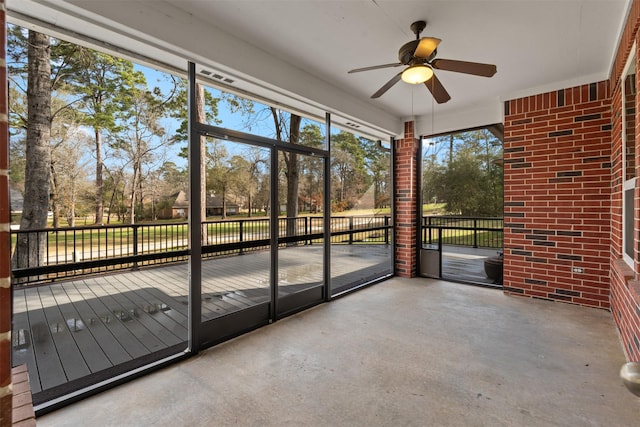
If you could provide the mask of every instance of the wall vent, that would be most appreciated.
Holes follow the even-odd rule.
[[[230,84],[234,83],[234,80],[226,77],[220,74],[211,71],[209,70],[203,69],[199,71],[202,74],[221,81],[225,83]]]

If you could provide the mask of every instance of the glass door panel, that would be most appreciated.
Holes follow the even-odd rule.
[[[279,213],[277,227],[278,231],[277,272],[277,315],[287,314],[317,303],[323,300],[324,268],[324,249],[323,228],[324,212],[322,211],[324,178],[323,170],[325,158],[288,152],[279,152],[278,204]]]
[[[210,138],[207,142],[206,161],[206,189],[203,201],[202,251],[201,320],[207,324],[204,342],[215,342],[268,320],[271,295],[270,208],[270,150],[241,143]]]
[[[342,130],[331,137],[331,183],[331,286],[333,296],[391,275],[393,271],[391,201],[391,152],[375,142]]]

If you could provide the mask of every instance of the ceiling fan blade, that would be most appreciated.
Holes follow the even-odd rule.
[[[421,38],[415,50],[413,55],[416,57],[425,59],[430,57],[437,48],[442,39],[430,37],[425,37]]]
[[[437,103],[442,104],[440,103],[445,103],[451,99],[451,97],[435,74],[428,80],[424,83],[433,96]]]
[[[431,64],[434,68],[447,71],[457,72],[487,77],[492,77],[497,71],[496,65],[491,64],[487,64],[454,60],[444,59],[436,59],[431,62]]]
[[[353,69],[347,72],[349,73],[353,73],[372,70],[386,68],[395,67],[403,65],[402,63],[394,63],[390,64],[386,64],[373,66],[354,69]]]
[[[371,96],[371,98],[377,98],[381,96],[401,79],[402,72],[396,75]]]

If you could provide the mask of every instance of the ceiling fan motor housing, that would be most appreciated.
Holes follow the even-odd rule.
[[[399,61],[404,65],[413,65],[423,63],[427,63],[435,57],[437,53],[437,49],[432,50],[434,51],[426,58],[423,58],[415,56],[416,50],[421,40],[414,40],[404,44],[399,50],[398,55]]]
[[[414,55],[415,50],[419,43],[419,40],[414,40],[404,44],[399,50],[398,55],[399,60],[402,64],[407,65],[410,63]]]

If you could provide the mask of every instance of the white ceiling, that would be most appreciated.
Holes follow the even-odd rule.
[[[357,123],[363,133],[378,136],[401,134],[403,120],[414,117],[419,126],[418,133],[430,133],[501,122],[503,101],[513,98],[607,79],[630,0],[495,0],[457,1],[347,0],[343,1],[279,0],[111,0],[7,0],[10,20],[85,40],[87,36],[182,69],[187,59],[234,80],[233,87],[317,115],[329,110],[339,121]],[[398,48],[415,37],[409,27],[415,20],[425,20],[429,23],[422,35],[442,38],[437,57],[496,64],[498,71],[494,77],[486,78],[444,71],[435,71],[452,98],[447,104],[436,104],[424,85],[411,85],[400,82],[377,100],[369,96],[403,68],[389,68],[347,75],[349,69],[396,62]]]

